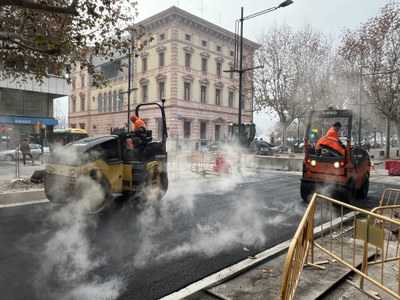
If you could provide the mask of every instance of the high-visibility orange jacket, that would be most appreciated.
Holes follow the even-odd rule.
[[[317,149],[318,149],[323,145],[333,149],[334,150],[338,151],[341,155],[344,155],[346,153],[339,142],[339,137],[337,133],[334,129],[333,126],[327,133],[326,135],[321,137],[317,143],[316,148]]]
[[[339,140],[339,136],[337,132],[335,130],[333,126],[332,128],[330,128],[326,134],[326,136],[334,139]]]
[[[130,118],[134,125],[134,130],[139,129],[137,128],[144,127],[146,130],[146,125],[143,120],[142,120],[138,117],[136,115],[132,115],[131,118]]]

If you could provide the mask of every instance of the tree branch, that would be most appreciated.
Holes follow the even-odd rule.
[[[25,28],[25,26],[27,22],[27,12],[26,14],[25,12],[24,17],[21,23],[20,27],[18,31],[18,34],[22,34]]]
[[[73,15],[77,16],[78,14],[76,7],[78,3],[78,0],[73,0],[71,4],[69,6],[61,7],[48,5],[48,4],[41,2],[38,3],[30,0],[0,0],[0,7],[3,6],[13,6],[23,8],[36,10],[54,13],[69,15]]]
[[[0,40],[13,42],[14,43],[26,49],[42,53],[52,54],[56,54],[54,49],[50,50],[47,50],[42,48],[30,46],[30,42],[24,38],[23,37],[22,35],[16,33],[0,32]],[[5,47],[0,47],[0,49],[3,48]]]

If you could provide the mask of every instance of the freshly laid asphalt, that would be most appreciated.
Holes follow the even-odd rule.
[[[284,265],[290,240],[276,246],[207,277],[163,298],[165,300],[187,299],[191,300],[234,299],[246,300],[269,299],[279,299]],[[336,262],[330,262],[326,270],[320,270],[313,268],[304,268],[296,292],[294,299],[371,299],[366,295],[342,279],[351,274],[350,270]],[[30,199],[25,204],[47,201],[43,191],[43,185],[29,183],[29,179],[35,171],[45,169],[45,164],[38,161],[33,165],[24,166],[9,162],[0,162],[0,208],[16,205],[23,199]],[[371,149],[370,154],[374,155],[375,170],[371,170],[370,181],[396,185],[400,184],[400,176],[390,176],[384,168],[385,159],[377,159],[380,149]],[[378,294],[381,299],[394,299],[383,292]],[[329,258],[319,254],[322,260]],[[399,157],[391,157],[392,160],[400,159]],[[26,197],[20,194],[26,192]]]

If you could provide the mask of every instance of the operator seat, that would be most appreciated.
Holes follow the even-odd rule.
[[[324,157],[334,157],[343,156],[340,152],[333,148],[323,144],[320,144],[318,149],[316,151],[316,155]]]

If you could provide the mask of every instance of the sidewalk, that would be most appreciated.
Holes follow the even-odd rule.
[[[279,300],[280,292],[284,270],[284,266],[290,241],[287,241],[273,248],[258,254],[239,263],[192,284],[186,288],[164,297],[160,300],[174,300],[178,299],[193,300],[213,300],[217,299],[232,300]],[[317,249],[315,254],[319,261],[326,261],[322,269],[309,266],[304,267],[293,299],[298,300],[324,299],[325,300],[350,299],[367,300],[371,298],[348,282],[347,279],[357,283],[360,276],[353,274],[350,270]],[[364,289],[376,295],[376,299],[389,300],[394,298],[367,281],[366,280]],[[393,288],[399,283],[394,275],[390,283]],[[384,272],[391,275],[394,271],[391,267],[386,267]],[[373,267],[369,267],[369,272],[374,272]],[[394,250],[396,246],[391,246]],[[373,256],[372,250],[370,256]],[[361,260],[357,264],[361,264]]]
[[[35,161],[35,164],[29,163],[25,166],[21,163],[19,165],[19,169],[15,162],[10,162],[0,161],[0,207],[6,205],[15,205],[21,202],[22,198],[25,204],[35,203],[43,201],[47,201],[44,192],[44,187],[43,183],[38,184],[30,182],[30,179],[36,170],[44,170],[47,166],[39,161]]]
[[[0,161],[0,193],[3,193],[7,191],[36,188],[43,188],[43,184],[35,184],[30,182],[30,178],[36,170],[43,170],[47,167],[45,163],[42,164],[39,160],[36,160],[34,166],[30,161],[25,167],[21,161],[18,168],[17,162]]]

